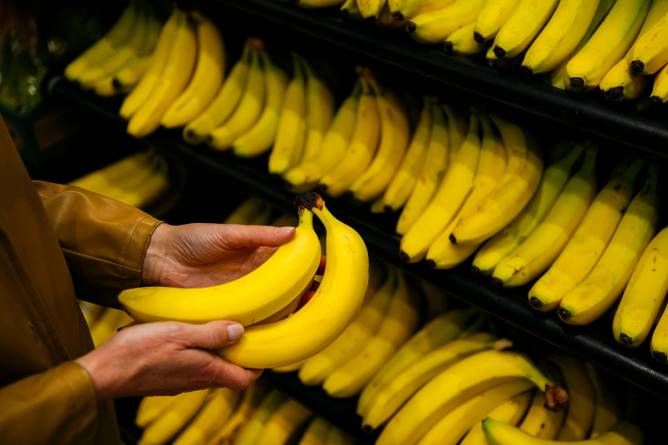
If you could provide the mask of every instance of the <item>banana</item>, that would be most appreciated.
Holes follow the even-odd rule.
[[[591,382],[595,395],[595,403],[594,416],[591,429],[590,438],[596,438],[607,432],[615,426],[620,421],[620,409],[619,404],[609,387],[605,387],[596,368],[589,363],[585,363],[585,368]]]
[[[256,445],[259,438],[262,433],[267,421],[287,399],[285,395],[276,390],[271,390],[263,399],[250,419],[240,430],[234,441],[234,445]]]
[[[555,445],[562,444],[562,441],[557,441],[538,439],[525,433],[510,425],[487,417],[483,422],[483,427],[488,445]],[[627,422],[621,422],[611,431],[595,439],[570,442],[568,443],[572,445],[635,445],[643,443],[643,434],[641,430],[634,425]]]
[[[668,64],[664,68],[659,71],[654,79],[653,84],[652,93],[651,91],[650,99],[653,103],[660,104],[668,102]]]
[[[356,0],[346,0],[341,6],[340,10],[345,13],[351,18],[357,19],[361,19],[362,17],[357,4]]]
[[[643,160],[637,159],[630,164],[624,163],[617,168],[612,178],[595,198],[574,234],[558,257],[549,269],[534,285],[529,292],[528,299],[532,308],[542,311],[550,311],[556,309],[564,295],[582,281],[592,269],[603,252],[619,223],[632,197],[633,189],[637,175],[644,164]]]
[[[422,110],[418,122],[417,127],[413,135],[410,143],[402,159],[399,167],[385,191],[382,200],[385,205],[393,210],[398,210],[405,204],[411,193],[423,164],[425,155],[430,138],[433,118],[431,104],[434,100],[424,97]]]
[[[134,114],[130,117],[127,128],[127,132],[134,137],[140,137],[145,136],[159,127],[159,123],[167,108],[187,86],[194,69],[197,43],[195,33],[189,16],[184,15],[177,26],[171,50],[166,60],[163,68],[146,101],[139,106]]]
[[[473,184],[473,189],[461,208],[449,224],[434,241],[429,248],[426,257],[428,264],[432,267],[446,269],[454,267],[462,262],[472,254],[480,243],[463,243],[455,244],[450,241],[450,236],[462,217],[467,216],[476,208],[479,202],[495,189],[505,170],[506,164],[506,153],[505,148],[495,133],[488,116],[481,115],[480,118],[483,129],[483,138],[481,148],[479,164]]]
[[[548,268],[557,257],[575,231],[590,205],[595,193],[597,146],[587,148],[582,166],[569,180],[552,207],[543,220],[522,243],[497,264],[492,273],[492,282],[505,287],[515,287],[523,285],[534,279]]]
[[[527,391],[517,395],[504,402],[489,412],[486,417],[492,418],[496,420],[502,421],[511,425],[517,425],[524,416],[531,402],[533,393],[531,391]],[[484,433],[482,429],[482,422],[478,422],[473,426],[462,440],[460,445],[487,445]]]
[[[137,426],[143,429],[160,416],[160,415],[176,397],[170,396],[149,396],[142,398],[138,407],[135,422]]]
[[[332,122],[324,137],[318,158],[308,162],[304,162],[293,168],[283,175],[284,179],[293,186],[315,183],[326,173],[333,169],[343,157],[352,137],[355,126],[359,97],[359,81],[352,92],[344,101],[336,113]]]
[[[101,169],[90,173],[69,183],[71,185],[104,194],[104,191],[113,186],[115,183],[122,182],[145,169],[147,164],[151,160],[148,151],[140,151],[136,153],[119,160]]]
[[[429,204],[448,167],[449,149],[448,130],[444,114],[439,104],[435,103],[432,106],[432,126],[423,164],[412,191],[400,215],[396,228],[396,232],[401,235],[405,234],[420,216],[423,211]]]
[[[128,37],[132,31],[135,21],[137,12],[135,2],[129,2],[128,6],[124,9],[120,16],[109,31],[82,54],[66,66],[64,73],[69,80],[76,81],[84,71],[113,56],[117,47],[121,45]]]
[[[474,25],[473,37],[477,42],[482,43],[492,40],[496,35],[501,27],[505,24],[517,6],[518,0],[487,0],[485,4],[479,12]]]
[[[665,1],[659,0],[657,8],[662,10],[663,14],[657,14],[657,20],[647,29],[645,33],[641,33],[637,39],[633,44],[630,56],[628,60],[628,66],[632,75],[638,75],[643,74],[650,75],[659,72],[668,62],[668,43],[666,43],[668,38],[668,18],[665,9]]]
[[[401,407],[405,403],[426,384],[437,375],[461,359],[481,351],[494,348],[497,343],[497,339],[488,333],[477,333],[454,340],[425,353],[422,357],[402,370],[376,390],[373,396],[367,404],[366,410],[363,414],[363,425],[373,428],[377,428],[391,418]]]
[[[167,443],[184,427],[193,419],[205,402],[210,392],[209,388],[180,394],[174,397],[174,400],[170,402],[167,408],[158,418],[148,425],[138,443],[142,445],[157,445]]]
[[[557,436],[557,440],[564,441],[574,441],[581,440],[588,438],[593,422],[595,406],[595,394],[591,383],[584,367],[580,361],[574,358],[563,356],[554,357],[554,360],[559,367],[569,396],[569,401],[565,419],[563,424]]]
[[[146,72],[141,78],[136,86],[124,100],[119,111],[119,115],[124,119],[128,119],[148,100],[152,93],[162,74],[168,59],[172,53],[172,49],[175,42],[177,28],[179,23],[183,18],[183,13],[175,7],[173,12],[161,30],[155,49],[152,55]]]
[[[264,51],[253,51],[248,72],[246,87],[235,109],[226,121],[210,132],[205,141],[216,150],[224,150],[229,148],[236,138],[252,128],[261,116],[265,105],[267,77],[269,71],[267,70],[268,56]]]
[[[257,445],[281,445],[286,444],[292,435],[304,424],[311,418],[312,414],[310,410],[295,400],[287,398],[266,421],[263,429],[257,440]]]
[[[190,144],[198,144],[204,141],[207,135],[217,127],[223,124],[235,110],[247,86],[252,55],[251,45],[254,46],[254,40],[249,39],[244,48],[241,59],[233,66],[229,74],[215,97],[207,107],[195,118],[186,125],[183,131],[183,137],[186,142]]]
[[[226,218],[223,222],[225,224],[249,224],[253,217],[262,211],[266,207],[266,203],[259,198],[255,197],[250,197],[237,206]]]
[[[163,23],[155,17],[150,17],[147,24],[147,30],[138,52],[135,57],[130,60],[111,76],[111,86],[114,94],[118,92],[128,92],[135,87],[148,68],[154,51],[159,38]],[[97,94],[103,94],[100,90],[96,88]]]
[[[400,245],[402,260],[408,262],[417,262],[424,258],[430,245],[445,228],[455,215],[471,191],[478,166],[481,146],[478,131],[479,118],[475,113],[471,113],[467,137],[454,156],[452,164],[445,174],[429,204],[402,238]]]
[[[657,195],[658,167],[651,164],[647,182],[642,190],[634,197],[608,245],[598,261],[586,278],[564,296],[557,312],[562,321],[576,325],[587,324],[598,318],[612,305],[617,301],[633,270],[643,250],[654,234],[657,217]]]
[[[313,418],[297,445],[326,445],[327,436],[328,430],[332,427],[326,420],[321,417],[315,417]]]
[[[463,55],[474,55],[480,53],[484,50],[484,46],[482,44],[475,40],[473,32],[476,22],[472,22],[450,34],[446,39],[444,43],[444,47],[447,52]]]
[[[313,229],[313,214],[310,210],[300,209],[300,223],[295,230],[295,235],[292,240],[279,248],[268,260],[251,272],[236,280],[207,288],[186,288],[144,287],[126,290],[119,294],[119,300],[135,318],[142,321],[171,320],[200,323],[217,319],[234,320],[246,326],[266,318],[290,303],[309,286],[321,260],[320,243]],[[299,360],[291,360],[283,364],[291,363]],[[285,279],[277,279],[280,275]]]
[[[207,443],[210,445],[219,445],[232,438],[237,438],[239,433],[251,420],[268,392],[266,386],[258,382],[252,384],[241,394],[240,399],[232,414],[225,423]]]
[[[381,123],[380,141],[377,152],[372,162],[363,174],[350,186],[350,190],[356,198],[362,201],[371,201],[383,193],[391,181],[400,164],[408,145],[410,136],[410,128],[407,113],[403,104],[397,96],[391,91],[382,89],[372,77],[370,83],[375,94]]]
[[[221,351],[221,355],[227,360],[244,367],[258,369],[278,367],[306,359],[321,350],[335,339],[351,321],[362,302],[367,287],[369,266],[368,255],[364,242],[357,232],[339,221],[329,212],[321,198],[316,194],[307,194],[301,198],[303,205],[313,206],[313,210],[325,227],[327,234],[326,239],[327,267],[322,280],[311,301],[291,316],[283,320],[248,328],[239,342]],[[306,331],[310,335],[303,335]]]
[[[406,445],[414,444],[436,424],[441,418],[449,413],[464,401],[486,390],[515,377],[528,379],[541,390],[550,393],[551,406],[556,407],[564,402],[563,389],[556,387],[523,355],[512,352],[486,351],[471,356],[451,366],[429,382],[403,406],[399,412],[390,420],[378,439],[377,445],[401,444]]]
[[[357,412],[361,415],[366,415],[368,406],[372,399],[376,399],[378,390],[385,392],[385,387],[393,381],[396,377],[430,352],[460,336],[476,315],[478,311],[471,309],[460,309],[451,311],[438,316],[427,324],[398,350],[365,387],[358,401]]]
[[[381,9],[385,3],[385,0],[357,0],[356,2],[359,9],[361,15],[364,19],[372,17],[378,17]]]
[[[327,432],[326,441],[326,445],[353,445],[352,439],[340,429],[331,424]]]
[[[652,335],[650,347],[653,357],[659,362],[663,364],[668,363],[668,309],[664,309],[663,313],[658,320],[657,324]]]
[[[534,396],[533,400],[525,417],[519,426],[520,431],[535,437],[548,440],[555,439],[561,428],[566,415],[566,410],[555,411],[548,409],[545,405],[546,399],[544,393],[537,391]]]
[[[367,79],[363,73],[362,78],[362,94],[359,101],[355,126],[349,145],[343,157],[335,167],[324,175],[320,181],[321,186],[325,188],[328,194],[335,197],[342,195],[365,170],[370,165],[377,150],[380,139],[381,125],[379,112],[375,96],[370,89]]]
[[[237,404],[239,397],[239,393],[225,388],[219,388],[212,391],[204,405],[193,419],[177,437],[174,441],[174,445],[194,445],[206,443],[215,433],[220,426],[225,424]]]
[[[83,316],[89,329],[99,317],[106,308],[103,306],[99,305],[85,301],[79,300],[78,303]]]
[[[169,186],[169,181],[168,177],[167,164],[164,159],[160,159],[157,166],[149,172],[149,176],[136,187],[128,188],[125,192],[124,196],[119,200],[133,207],[143,208],[154,202],[165,193]]]
[[[499,59],[508,59],[516,57],[529,47],[534,39],[541,31],[552,15],[558,3],[558,0],[544,0],[539,2],[532,0],[520,0],[512,13],[507,20],[498,31],[494,40],[493,51]]]
[[[348,325],[340,336],[324,349],[312,357],[308,358],[300,369],[299,374],[300,381],[306,385],[315,385],[320,384],[330,375],[352,357],[357,355],[377,332],[382,322],[391,298],[395,291],[397,278],[394,270],[390,269],[383,285],[366,300],[362,308],[353,321]]]
[[[387,5],[389,10],[397,21],[403,21],[404,19],[412,17],[417,11],[420,8],[421,4],[429,0],[387,0]]]
[[[453,231],[451,239],[455,244],[459,242],[481,242],[500,231],[514,219],[522,210],[534,194],[539,184],[543,170],[543,163],[535,147],[527,139],[528,135],[518,126],[502,119],[495,115],[491,115],[493,120],[499,130],[508,154],[506,168],[497,188],[486,197],[468,217],[462,218]]]
[[[417,443],[421,445],[456,445],[469,429],[478,423],[496,406],[514,396],[527,392],[534,385],[528,380],[517,378],[489,389],[485,390],[466,401],[446,415]]]
[[[411,38],[421,43],[439,43],[444,41],[448,36],[458,29],[474,21],[486,0],[456,0],[443,8],[432,12],[428,12],[412,17],[405,26],[406,31],[410,34]]]
[[[195,14],[197,38],[197,60],[192,77],[187,87],[174,101],[167,109],[160,123],[167,128],[171,128],[187,124],[199,115],[213,101],[223,82],[225,70],[225,49],[221,34],[213,23],[199,14]]]
[[[664,228],[650,242],[645,249],[635,268],[615,313],[613,324],[613,336],[621,344],[628,347],[636,347],[643,343],[652,328],[661,309],[668,289],[668,259],[666,255],[668,244],[668,229]]]
[[[293,53],[293,78],[288,85],[282,107],[275,140],[269,159],[269,172],[273,174],[281,174],[300,162],[302,156],[306,130],[306,83],[299,62],[299,56]]]
[[[123,311],[110,308],[106,308],[90,329],[91,336],[95,347],[98,347],[112,337],[116,333],[119,328],[127,325],[134,320]]]
[[[301,7],[308,8],[324,8],[339,5],[343,3],[343,0],[299,0],[295,3]]]
[[[556,68],[571,55],[587,32],[594,18],[599,6],[599,0],[561,0],[547,23],[527,50],[521,65],[535,74],[550,72]]]
[[[598,86],[604,75],[624,56],[636,37],[645,19],[650,4],[649,0],[618,0],[585,45],[578,51],[568,63],[566,68],[570,83],[570,88],[581,90]]]
[[[379,329],[358,354],[350,359],[326,378],[323,384],[323,389],[332,397],[350,397],[360,392],[363,388],[381,368],[386,361],[406,342],[416,328],[419,317],[416,308],[415,296],[402,273],[397,270],[397,285]]]

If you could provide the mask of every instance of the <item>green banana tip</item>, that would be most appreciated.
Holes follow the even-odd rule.
[[[321,210],[324,206],[325,203],[322,197],[318,193],[314,192],[310,192],[299,195],[295,199],[295,205],[298,210],[306,209],[310,210],[314,208]]]
[[[560,386],[547,383],[544,390],[545,394],[545,407],[553,411],[559,411],[566,408],[569,400],[568,394],[566,390]]]

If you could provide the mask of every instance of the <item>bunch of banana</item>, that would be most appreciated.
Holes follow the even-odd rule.
[[[127,157],[98,170],[92,172],[71,182],[70,185],[83,188],[109,197],[135,207],[144,207],[154,202],[164,195],[169,186],[168,170],[166,161],[160,157],[149,151],[141,151]]]
[[[111,29],[99,40],[66,67],[65,74],[68,79],[78,82],[83,88],[95,90],[97,94],[104,96],[110,96],[130,89],[136,84],[146,68],[155,48],[162,25],[161,20],[157,18],[148,1],[132,0]]]

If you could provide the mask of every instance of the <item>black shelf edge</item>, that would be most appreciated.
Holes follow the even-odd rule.
[[[646,344],[635,350],[625,350],[615,342],[610,332],[610,320],[605,319],[593,325],[576,328],[561,324],[553,314],[544,314],[533,311],[526,302],[525,290],[506,290],[493,288],[486,282],[473,276],[463,267],[447,271],[429,269],[423,264],[404,264],[399,257],[399,239],[391,233],[386,216],[371,215],[364,207],[329,198],[328,206],[340,219],[354,227],[365,240],[371,253],[380,257],[415,275],[442,287],[453,297],[477,307],[521,331],[564,351],[579,356],[606,371],[657,397],[668,399],[668,368],[652,361]],[[266,173],[266,158],[251,160],[240,159],[227,152],[215,152],[205,147],[191,147],[182,142],[180,132],[160,130],[146,139],[151,143],[203,171],[233,180],[248,191],[286,210],[292,209],[294,194],[286,190],[281,180]],[[51,81],[50,90],[53,95],[71,103],[76,103],[93,113],[116,124],[120,130],[125,128],[125,123],[117,114],[118,105],[117,101],[98,98],[62,78],[56,78]]]
[[[570,93],[555,89],[536,78],[531,78],[518,73],[493,69],[465,58],[447,54],[439,47],[414,43],[404,32],[393,32],[371,23],[345,18],[335,9],[316,10],[300,8],[291,2],[283,0],[217,0],[210,2],[190,1],[190,3],[212,3],[227,10],[245,14],[289,29],[365,57],[438,82],[444,86],[462,91],[475,97],[572,128],[578,131],[660,157],[668,157],[668,116],[664,113],[638,112],[631,104],[606,103],[599,95]]]

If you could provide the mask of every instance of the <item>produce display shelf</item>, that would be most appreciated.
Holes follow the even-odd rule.
[[[347,18],[335,8],[317,10],[300,8],[289,0],[219,0],[191,1],[182,2],[187,6],[200,4],[205,8],[213,3],[223,11],[249,16],[283,28],[287,31],[307,35],[310,39],[339,47],[353,54],[410,72],[439,83],[443,86],[456,89],[470,96],[507,107],[521,113],[527,113],[611,142],[624,145],[661,157],[668,157],[668,114],[664,109],[639,111],[633,104],[608,103],[598,94],[578,94],[557,90],[537,79],[515,72],[494,69],[466,58],[447,54],[440,46],[418,44],[409,39],[405,32],[384,29],[373,23]],[[227,20],[228,14],[220,13],[222,20]],[[323,48],[322,57],[327,58],[327,53]]]
[[[613,341],[609,314],[591,326],[572,328],[560,323],[553,314],[547,315],[533,311],[526,302],[526,289],[506,290],[493,288],[485,280],[472,276],[465,265],[451,271],[431,270],[422,264],[410,265],[402,263],[399,258],[398,238],[392,234],[393,220],[386,215],[371,215],[366,207],[342,200],[329,199],[328,205],[338,217],[355,228],[363,237],[372,253],[412,273],[444,288],[452,296],[475,306],[527,334],[565,351],[579,356],[657,397],[668,399],[668,369],[651,360],[647,344],[636,350],[625,350]],[[147,139],[159,148],[169,152],[190,166],[215,177],[230,179],[239,184],[239,188],[253,193],[286,210],[291,209],[294,194],[288,191],[280,180],[266,173],[266,158],[247,160],[237,158],[228,153],[215,152],[205,147],[191,147],[182,142],[179,131],[160,130]],[[50,92],[58,98],[85,107],[89,112],[108,119],[122,129],[126,125],[117,115],[118,101],[102,99],[83,91],[73,84],[61,78],[55,78],[50,83]]]

